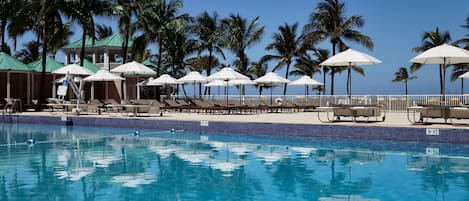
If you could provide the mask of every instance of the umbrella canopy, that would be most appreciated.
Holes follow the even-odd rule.
[[[429,49],[415,57],[409,60],[414,63],[429,64],[452,64],[465,63],[469,63],[469,51],[461,48],[446,44],[445,44]]]
[[[354,66],[367,65],[383,63],[381,61],[369,55],[352,49],[347,50],[339,53],[329,58],[325,61],[320,64],[322,66],[348,66],[347,71],[348,76],[347,77],[347,91],[349,96],[349,100],[351,103],[351,87],[351,67]]]
[[[207,82],[207,77],[206,77],[202,75],[198,72],[197,71],[193,71],[182,77],[181,78],[177,80],[182,83],[203,83]]]
[[[227,82],[226,82],[222,80],[215,80],[213,81],[212,81],[204,85],[204,87],[214,87],[227,86]]]
[[[247,85],[254,85],[257,83],[249,79],[241,79],[239,80],[232,80],[228,81],[228,85],[231,86]]]
[[[459,78],[469,78],[469,72],[467,72],[459,76]]]
[[[304,86],[319,85],[324,85],[324,84],[318,81],[313,79],[309,76],[302,76],[302,77],[296,80],[289,83],[289,85],[294,85],[301,86],[306,85]]]
[[[66,66],[65,66],[54,71],[52,71],[52,74],[63,74],[80,75],[89,75],[93,74],[91,71],[76,64],[71,64]]]
[[[89,70],[94,73],[95,73],[99,70],[101,70],[101,68],[97,66],[93,63],[90,61],[86,59],[84,59],[83,66],[85,68]],[[81,66],[81,63],[79,60],[74,63]]]
[[[146,85],[153,86],[170,85],[178,84],[179,83],[176,79],[171,76],[167,74],[163,74],[158,78],[150,80],[146,83]]]
[[[445,97],[445,91],[446,69],[446,65],[450,64],[469,63],[469,51],[461,48],[446,44],[444,44],[427,50],[415,57],[409,60],[414,63],[429,64],[443,64],[443,72],[442,89],[441,93],[443,96],[443,101]]]
[[[258,78],[253,81],[257,83],[258,84],[265,84],[276,85],[281,84],[288,83],[291,81],[280,76],[277,73],[273,72],[268,72],[268,73],[261,77]]]
[[[91,75],[83,79],[85,81],[112,81],[119,80],[123,80],[125,79],[121,77],[106,70],[100,70],[96,73],[97,74]]]
[[[382,63],[381,61],[369,55],[352,49],[347,50],[339,53],[329,58],[325,61],[320,64],[322,66],[357,66],[364,65],[377,64]]]
[[[296,80],[289,83],[289,85],[304,86],[305,86],[305,95],[306,99],[308,95],[308,88],[309,86],[320,85],[324,85],[324,84],[318,81],[313,79],[309,76],[302,76],[302,77]]]
[[[157,73],[148,67],[135,61],[134,61],[123,64],[111,70],[111,72],[120,73],[125,77],[132,76],[152,76],[157,74]]]
[[[227,67],[226,67],[208,77],[207,79],[212,80],[249,80],[250,78],[238,72],[237,72],[231,68]]]

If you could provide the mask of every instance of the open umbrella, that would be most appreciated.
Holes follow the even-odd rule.
[[[442,97],[444,101],[445,95],[445,91],[446,69],[447,65],[452,64],[469,63],[469,51],[461,48],[446,44],[441,45],[427,50],[415,57],[409,60],[414,63],[429,64],[443,64],[443,80]]]
[[[222,80],[215,80],[213,81],[212,81],[204,85],[204,87],[218,87],[218,96],[220,96],[220,88],[221,86],[225,87],[229,84],[228,83]]]
[[[347,66],[348,75],[347,80],[348,80],[347,84],[347,88],[349,93],[349,100],[351,104],[351,96],[352,92],[351,87],[352,89],[351,82],[351,70],[352,66],[368,65],[373,64],[377,64],[382,63],[381,61],[369,55],[352,49],[347,50],[339,53],[329,58],[325,61],[320,64],[322,66]]]
[[[282,84],[288,83],[291,81],[278,75],[277,73],[273,72],[269,72],[263,76],[253,81],[259,84],[267,85],[271,86],[271,105],[273,101],[272,98],[272,91],[274,86]]]
[[[175,85],[179,84],[179,81],[171,76],[167,74],[164,74],[159,77],[155,79],[151,78],[149,78],[147,82],[143,85],[145,86],[162,86]],[[141,94],[138,94],[138,98],[140,95]],[[141,86],[143,86],[142,85],[138,85]]]
[[[467,72],[459,76],[459,78],[469,78],[469,72]]]
[[[224,68],[208,77],[209,80],[222,80],[226,82],[233,80],[250,80],[250,78],[240,73],[235,71],[234,69],[227,67]],[[227,104],[228,106],[228,88],[227,90],[228,85],[229,84],[225,85],[226,94],[226,98]]]
[[[123,80],[125,79],[121,77],[106,70],[98,70],[96,74],[92,75],[89,76],[83,79],[85,81],[91,81],[92,83],[91,95],[91,99],[94,99],[94,82],[98,82],[97,81],[101,82],[105,82],[105,98],[107,101],[108,97],[108,82],[110,81]]]
[[[308,86],[320,85],[324,85],[324,84],[318,81],[313,79],[309,76],[302,76],[302,77],[296,80],[289,83],[289,85],[304,86],[305,86],[305,96],[307,99],[308,91]]]
[[[111,72],[117,73],[121,73],[123,77],[138,77],[146,77],[153,76],[157,74],[155,71],[148,67],[142,64],[135,61],[133,61],[120,65],[113,69],[111,69]],[[124,97],[125,100],[127,96],[127,90],[125,84],[126,86],[125,80],[124,83],[124,89],[123,91]]]
[[[192,71],[185,76],[178,79],[179,82],[184,83],[190,83],[194,84],[194,99],[196,96],[196,84],[199,83],[203,83],[207,82],[207,77],[206,77],[202,75],[198,72],[196,71]],[[201,93],[201,89],[199,89],[199,93]]]
[[[54,71],[52,71],[52,74],[62,74],[67,75],[65,74],[76,75],[91,75],[94,73],[89,70],[76,64],[71,64],[66,66],[65,66]]]

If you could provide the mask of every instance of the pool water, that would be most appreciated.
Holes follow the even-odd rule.
[[[220,134],[179,131],[164,131],[144,130],[124,129],[17,124],[0,124],[0,200],[224,200],[275,200],[366,201],[428,200],[469,201],[469,149],[467,145],[366,141],[344,139],[287,137],[255,136],[240,134]],[[35,141],[27,144],[28,139]]]

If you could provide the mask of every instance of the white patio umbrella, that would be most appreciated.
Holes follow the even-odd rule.
[[[220,96],[220,87],[225,87],[229,84],[228,83],[222,80],[216,80],[212,81],[204,85],[204,87],[218,87],[218,96]]]
[[[253,81],[257,83],[257,84],[270,85],[271,87],[271,105],[272,103],[272,91],[274,86],[277,85],[288,83],[291,81],[278,75],[277,73],[273,72],[268,72],[268,73],[261,77],[258,78]]]
[[[155,71],[148,67],[142,64],[135,61],[133,61],[120,65],[112,70],[111,68],[111,72],[116,73],[121,73],[123,77],[138,77],[146,77],[153,76],[157,74]],[[124,79],[124,84],[123,82],[124,88],[123,92],[125,100],[127,96],[127,92],[125,80]],[[139,86],[137,86],[137,90],[139,90]]]
[[[308,88],[309,86],[320,85],[324,85],[324,84],[318,81],[313,79],[309,76],[303,76],[298,79],[289,83],[289,85],[301,86],[305,86],[305,95],[306,99],[308,95]]]
[[[226,82],[233,80],[250,80],[250,78],[238,72],[231,68],[227,67],[224,68],[208,77],[209,80],[222,80]],[[225,85],[226,95],[226,99],[228,105],[228,86],[230,84]]]
[[[469,72],[467,72],[459,76],[459,78],[469,78]]]
[[[76,64],[71,64],[66,66],[65,66],[56,70],[51,73],[54,74],[60,74],[67,75],[65,74],[76,75],[91,75],[94,73],[89,70]]]
[[[91,99],[94,99],[94,82],[105,82],[105,98],[107,101],[108,97],[108,82],[111,81],[121,80],[125,80],[125,79],[117,75],[106,70],[98,70],[95,75],[91,75],[83,79],[85,81],[90,81],[92,85],[91,86]]]
[[[443,87],[442,89],[443,101],[445,97],[445,91],[446,69],[447,65],[452,64],[469,63],[469,51],[461,48],[446,44],[444,44],[427,50],[415,57],[409,60],[414,63],[429,64],[443,64]]]
[[[164,74],[159,77],[155,79],[149,80],[147,84],[145,85],[151,86],[155,86],[170,85],[174,85],[179,84],[178,80],[167,74]]]
[[[347,50],[339,53],[329,58],[325,61],[320,64],[322,66],[347,66],[348,75],[347,78],[347,89],[349,93],[349,100],[351,103],[351,96],[352,92],[351,87],[352,89],[351,82],[351,70],[352,66],[359,66],[364,65],[377,64],[382,63],[381,61],[369,55],[352,49]]]
[[[197,71],[193,71],[184,76],[177,80],[182,83],[192,83],[194,86],[194,99],[196,96],[196,84],[199,83],[206,83],[208,78],[202,75],[198,72]],[[199,94],[201,91],[200,90],[199,88]]]
[[[232,80],[228,81],[228,86],[241,86],[243,87],[247,85],[254,85],[257,83],[249,79],[241,79],[239,80]],[[242,102],[243,98],[242,89],[240,89],[240,102]]]

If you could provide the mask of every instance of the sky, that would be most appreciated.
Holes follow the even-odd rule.
[[[441,32],[449,31],[453,41],[463,38],[465,34],[469,34],[469,30],[461,28],[469,14],[469,0],[453,0],[449,1],[435,0],[346,0],[346,16],[361,15],[365,20],[365,26],[357,30],[373,39],[375,49],[369,50],[354,42],[346,42],[351,48],[371,55],[381,60],[383,64],[362,66],[365,70],[365,78],[352,72],[352,94],[404,94],[404,87],[403,83],[391,83],[396,71],[401,67],[408,67],[412,64],[408,61],[417,55],[411,49],[421,44],[422,34],[427,31],[434,31],[437,26]],[[318,0],[296,0],[292,1],[278,0],[185,0],[181,13],[188,13],[192,16],[196,16],[205,11],[218,13],[221,18],[227,17],[231,14],[239,14],[250,21],[259,15],[260,19],[259,26],[265,26],[265,33],[261,41],[249,48],[246,52],[251,61],[256,61],[264,55],[274,53],[265,50],[266,45],[272,42],[272,35],[277,31],[279,26],[286,23],[291,24],[298,22],[300,28],[308,22],[309,16],[315,9]],[[439,94],[438,65],[426,65],[414,74],[418,79],[409,81],[409,94]],[[346,94],[346,72],[335,76],[335,94]],[[447,77],[447,94],[460,94],[460,80],[451,83]],[[96,22],[112,25],[115,31],[117,18],[105,18],[99,17]],[[300,94],[304,93],[304,88],[290,85],[286,94]],[[70,42],[80,39],[81,31],[79,25],[73,25],[75,35],[71,38]],[[226,49],[228,57],[221,63],[231,64],[234,58],[232,54]],[[327,41],[317,45],[318,48],[331,49],[331,45]],[[60,52],[55,58],[59,61],[64,61],[64,55]],[[32,35],[28,34],[22,39],[24,43],[32,39]],[[256,94],[254,87],[247,87],[247,93]],[[465,84],[465,94],[469,93],[469,79]],[[312,78],[322,81],[322,74],[317,74]],[[273,94],[281,94],[281,88],[275,88]],[[269,63],[270,71],[276,63]],[[231,89],[230,93],[236,93],[237,89]],[[279,71],[280,75],[284,75],[284,71]],[[291,81],[299,77],[290,77]],[[326,85],[329,86],[330,76]],[[188,87],[189,92],[193,87]],[[450,67],[447,74],[450,74]]]

